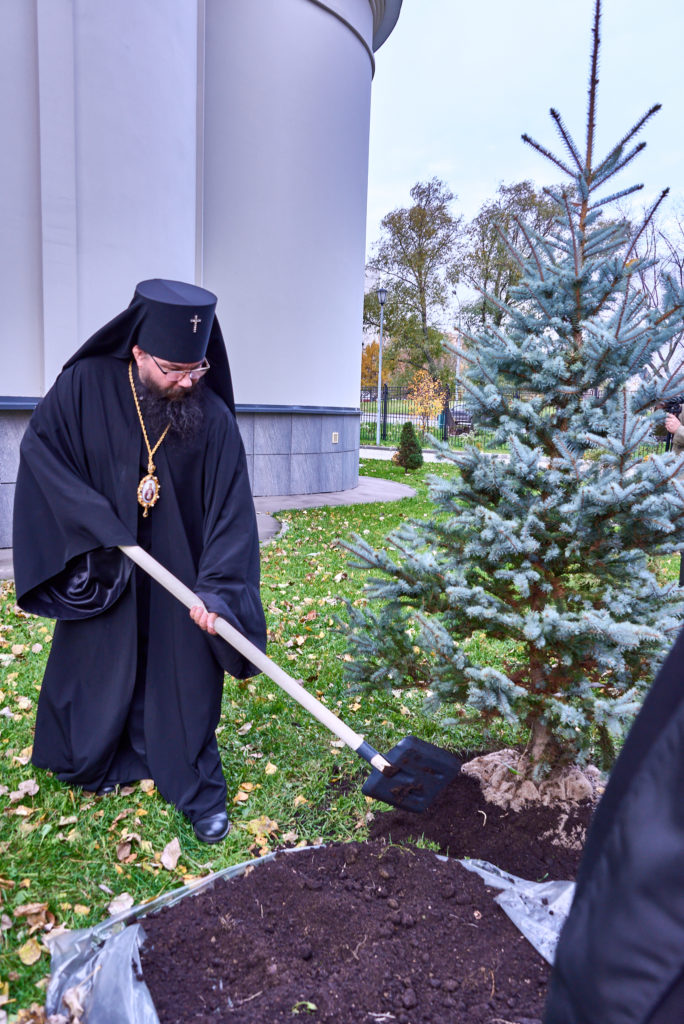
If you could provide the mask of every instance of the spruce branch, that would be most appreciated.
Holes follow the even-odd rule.
[[[649,119],[662,109],[662,104],[655,104],[642,116],[613,148],[595,170],[594,175],[596,177],[602,174],[604,170],[608,166],[611,159],[619,155],[624,149],[629,141],[642,129]],[[641,148],[645,147],[645,143],[641,143]]]
[[[591,191],[598,189],[615,175],[626,167],[646,147],[646,143],[641,143],[637,144],[629,154],[601,175],[599,179],[594,181],[591,187]]]
[[[560,113],[552,107],[550,111],[551,116],[555,122],[559,133],[567,148],[575,162],[580,173],[583,171],[580,155],[569,133],[562,120]]]
[[[537,267],[538,274],[541,280],[545,281],[543,266],[537,252],[526,226],[522,220],[517,215],[513,215],[513,219],[527,242]]]
[[[495,296],[488,292],[482,287],[474,283],[473,286],[474,290],[478,292],[488,301],[503,312],[515,319],[522,319],[522,315],[508,304],[500,300]],[[528,283],[522,285],[540,308],[547,318],[551,318],[551,312],[536,293],[531,288]]]
[[[542,145],[538,143],[525,133],[521,137],[524,142],[536,150],[542,155],[555,164],[569,176],[574,179],[576,177],[574,172],[569,167]]]
[[[643,184],[637,184],[598,200],[589,207],[590,212],[607,204],[618,200],[643,189]]]
[[[645,216],[640,228],[634,236],[623,260],[623,268],[626,268],[632,254],[639,239],[652,220],[659,207],[669,193],[669,187],[664,189]]]
[[[624,295],[623,303],[622,303],[614,333],[615,339],[618,340],[626,310],[630,300],[629,288],[626,288]]]
[[[495,229],[510,254],[523,274],[525,270],[525,264],[518,251],[512,243],[498,222],[495,225]]]

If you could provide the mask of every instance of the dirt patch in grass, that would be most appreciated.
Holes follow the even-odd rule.
[[[422,838],[435,844],[441,853],[457,858],[471,857],[488,861],[507,871],[532,881],[574,879],[577,870],[586,833],[593,811],[593,804],[589,801],[564,806],[526,805],[516,811],[502,808],[485,800],[478,779],[460,773],[435,801],[427,814],[416,814],[395,810],[376,812],[369,830],[369,838],[390,840],[396,843],[411,843]]]

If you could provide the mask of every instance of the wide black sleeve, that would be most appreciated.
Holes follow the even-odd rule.
[[[202,551],[194,590],[210,611],[217,612],[261,650],[266,650],[266,624],[260,597],[260,562],[257,524],[244,450],[236,422],[229,412],[220,429],[214,431],[207,448],[204,478],[204,530]],[[222,639],[212,638],[212,648],[223,668],[237,678],[246,678],[260,671]]]
[[[684,970],[684,806],[681,783],[684,776],[684,688],[683,683],[684,635],[681,631],[645,700],[625,742],[592,821],[579,869],[574,899],[558,943],[543,1024],[645,1024]],[[684,1019],[681,1014],[661,1018],[677,1024]]]
[[[13,555],[18,604],[34,614],[66,619],[88,618],[110,607],[123,591],[131,571],[130,562],[117,549],[116,545],[135,543],[135,539],[117,515],[109,499],[94,486],[88,463],[87,445],[96,444],[103,431],[102,421],[85,422],[79,366],[75,366],[61,375],[33,414],[20,446],[20,463],[15,495],[13,526]]]

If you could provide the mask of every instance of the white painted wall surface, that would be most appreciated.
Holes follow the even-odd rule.
[[[0,0],[0,219],[1,396],[39,396],[50,386],[64,361],[89,335],[130,301],[136,281],[153,275],[195,280],[216,291],[241,404],[351,406],[358,404],[370,94],[372,37],[386,8],[382,0]],[[203,72],[206,18],[206,83]]]
[[[35,2],[31,0],[2,0],[0,7],[0,124],[2,128],[0,151],[0,306],[3,311],[0,327],[0,353],[2,357],[2,371],[0,375],[0,394],[29,396],[42,393],[42,259],[38,130],[37,55]]]
[[[333,14],[308,0],[206,0],[207,36],[205,91],[204,236],[203,284],[219,295],[219,314],[229,348],[236,394],[241,404],[357,407],[360,370],[371,60],[361,41]],[[372,13],[368,0],[335,0],[334,7],[371,43]]]
[[[0,152],[0,305],[8,312],[0,336],[4,365],[0,395],[40,395],[51,385],[64,362],[94,330],[130,303],[137,280],[156,276],[195,280],[196,261],[198,0],[2,0],[0,7],[0,118],[4,139]]]
[[[130,302],[136,282],[155,276],[194,281],[196,237],[198,26],[197,0],[118,0],[106,3],[76,0],[76,185],[78,201],[77,235],[79,298],[79,335],[85,338]]]

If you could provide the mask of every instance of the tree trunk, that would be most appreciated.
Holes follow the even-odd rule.
[[[556,759],[556,746],[549,727],[537,719],[531,723],[530,736],[526,750],[530,760],[531,767],[538,765],[546,765],[552,767]]]

